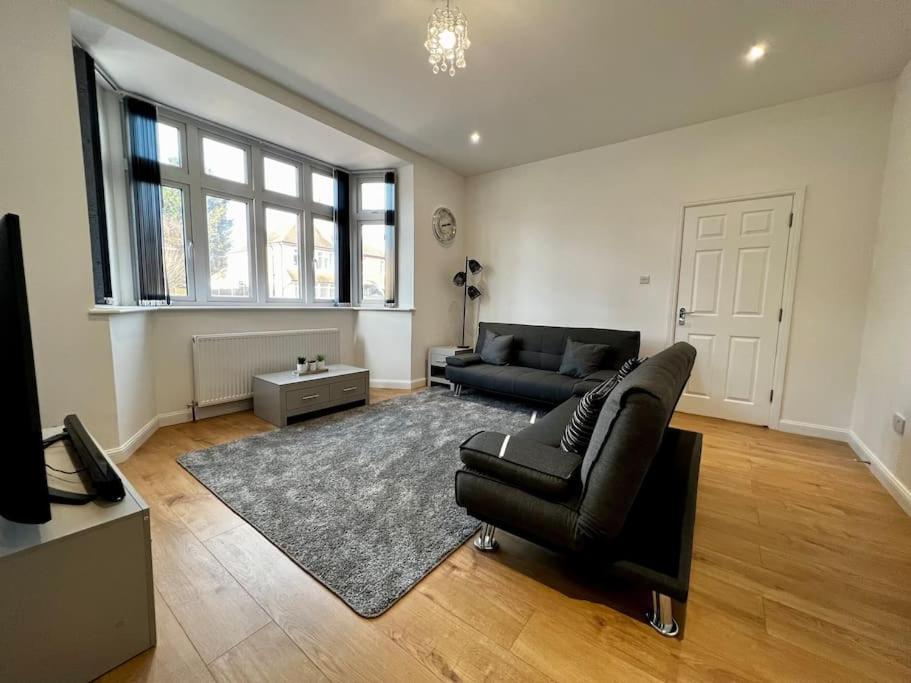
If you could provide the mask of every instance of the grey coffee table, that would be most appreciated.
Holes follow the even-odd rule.
[[[257,416],[280,427],[287,426],[289,418],[341,405],[367,403],[369,396],[369,370],[362,368],[340,364],[330,365],[327,372],[298,376],[289,370],[253,376],[254,412]]]

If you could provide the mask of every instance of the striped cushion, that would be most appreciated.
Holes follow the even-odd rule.
[[[604,403],[611,392],[620,382],[643,361],[637,359],[628,359],[621,367],[615,376],[605,381],[585,394],[580,401],[564,431],[559,447],[564,451],[584,455],[590,441],[597,420]]]

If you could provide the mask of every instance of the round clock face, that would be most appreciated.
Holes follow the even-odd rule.
[[[432,225],[434,234],[437,240],[442,244],[448,244],[452,242],[456,235],[457,230],[455,217],[451,211],[445,207],[441,207],[436,209],[433,215]]]

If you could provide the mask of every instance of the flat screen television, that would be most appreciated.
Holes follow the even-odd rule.
[[[0,422],[2,429],[0,448],[0,515],[11,521],[36,524],[50,521],[51,514],[39,409],[37,385],[30,326],[19,218],[11,213],[0,218],[0,353],[4,366],[4,388],[0,395]]]

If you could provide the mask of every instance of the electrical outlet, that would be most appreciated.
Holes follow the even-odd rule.
[[[650,275],[640,275],[639,279],[639,283],[642,284],[649,284],[650,282]]]
[[[906,422],[906,418],[899,413],[894,413],[892,417],[892,427],[895,432],[899,435],[903,435],[905,430]]]

